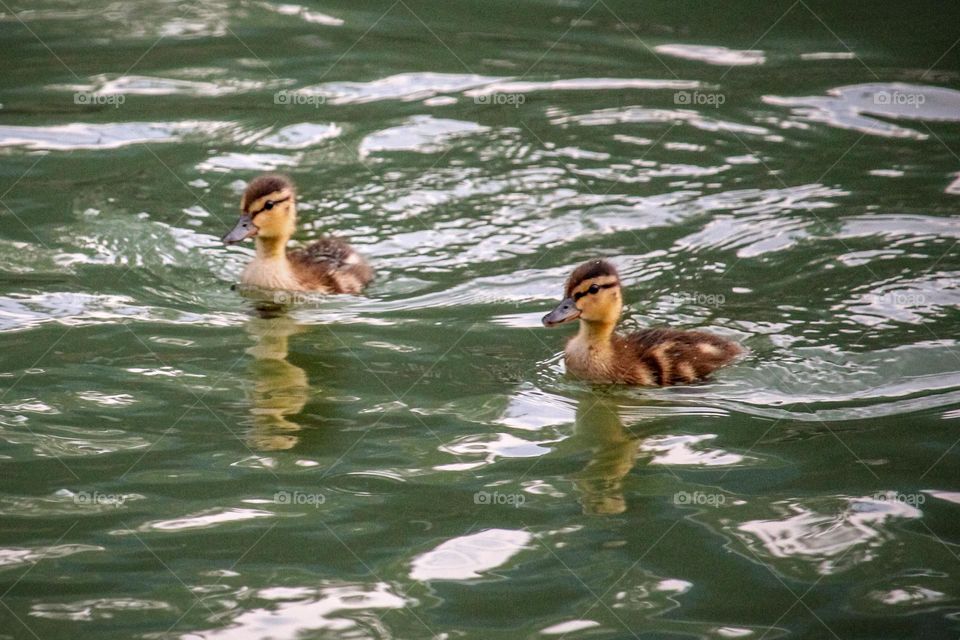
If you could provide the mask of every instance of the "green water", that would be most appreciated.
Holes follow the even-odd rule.
[[[0,4],[0,467],[0,638],[955,638],[960,631],[960,356],[958,352],[960,153],[960,11],[948,4],[597,2],[392,2],[301,5],[225,0],[200,3],[9,0]],[[628,329],[655,324],[709,329],[742,342],[751,353],[704,385],[669,389],[592,388],[565,377],[560,353],[571,328],[544,330],[538,321],[560,298],[564,276],[579,262],[598,256],[613,258],[625,279]],[[332,232],[348,238],[377,267],[377,280],[366,296],[301,301],[282,316],[263,318],[233,289],[252,248],[222,246],[246,180],[271,168],[287,172],[300,185],[301,241]]]

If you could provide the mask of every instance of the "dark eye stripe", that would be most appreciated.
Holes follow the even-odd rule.
[[[605,289],[613,287],[617,285],[617,283],[608,283],[606,284],[597,284],[591,285],[599,288],[597,289]],[[589,289],[588,291],[580,292],[575,293],[573,297],[575,301],[580,299],[586,295],[590,293]]]
[[[290,195],[282,199],[273,201],[268,201],[268,203],[272,203],[269,209],[266,204],[255,212],[250,212],[249,214],[251,218],[266,210],[272,209],[275,206],[290,199]]]

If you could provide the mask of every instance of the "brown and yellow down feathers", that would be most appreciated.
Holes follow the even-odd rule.
[[[289,250],[287,255],[296,276],[305,288],[312,290],[325,290],[331,293],[360,293],[373,278],[373,271],[364,259],[346,242],[337,238],[324,238],[301,249]]]
[[[655,328],[640,331],[626,336],[612,335],[612,342],[614,357],[614,367],[623,379],[638,384],[666,386],[681,383],[690,383],[702,380],[718,368],[726,365],[742,352],[741,347],[735,343],[715,335],[699,331],[684,331],[667,328]]]

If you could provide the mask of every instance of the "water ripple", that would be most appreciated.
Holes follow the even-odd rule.
[[[867,134],[895,138],[928,139],[927,134],[881,120],[876,117],[896,119],[955,122],[960,121],[960,91],[935,86],[880,82],[838,87],[827,91],[829,97],[814,96],[793,98],[765,95],[763,101],[774,106],[790,107],[795,117],[801,120],[824,123],[830,126],[858,131]]]
[[[295,640],[312,631],[334,633],[339,637],[352,637],[363,631],[362,627],[369,626],[381,632],[385,631],[378,618],[386,612],[381,610],[402,609],[416,602],[395,593],[395,589],[385,583],[377,583],[369,586],[355,585],[344,585],[319,588],[307,587],[274,587],[261,589],[250,595],[260,606],[247,606],[229,615],[225,626],[219,622],[212,629],[196,631],[195,635],[206,640],[238,640],[267,637],[278,640]],[[359,637],[371,637],[368,633]],[[385,637],[379,632],[376,637]]]
[[[100,598],[83,600],[67,603],[38,603],[32,606],[30,614],[33,617],[52,620],[80,621],[87,622],[97,620],[111,620],[117,615],[150,611],[170,611],[174,608],[167,602],[156,600],[117,597],[119,598]]]
[[[374,153],[383,152],[410,151],[420,153],[437,153],[445,149],[448,142],[467,135],[486,132],[488,128],[474,123],[447,119],[440,119],[427,116],[415,116],[404,124],[368,135],[360,142],[359,153],[361,157],[366,157]]]
[[[32,150],[114,149],[141,143],[162,143],[182,141],[188,136],[199,135],[213,135],[220,131],[233,127],[232,123],[220,122],[181,121],[177,122],[143,122],[91,124],[77,123],[47,126],[29,126],[7,125],[0,126],[0,146],[22,146]]]
[[[748,548],[751,555],[770,563],[776,570],[797,578],[811,574],[826,576],[851,570],[860,565],[877,559],[882,546],[891,543],[895,536],[890,527],[900,520],[921,518],[922,514],[919,509],[903,502],[867,497],[842,497],[804,502],[782,501],[775,502],[768,507],[777,515],[770,518],[749,520],[725,526]]]
[[[9,569],[27,564],[34,564],[43,560],[61,558],[80,553],[107,550],[102,546],[82,544],[62,544],[50,546],[20,547],[8,547],[0,548],[0,571]]]
[[[330,105],[359,104],[387,100],[413,101],[426,99],[442,94],[461,92],[471,88],[497,81],[502,78],[469,74],[428,73],[403,73],[368,82],[332,82],[300,89],[303,94],[310,95],[323,96]]]
[[[220,527],[224,525],[258,519],[276,517],[273,512],[257,509],[231,508],[229,509],[214,509],[193,515],[175,519],[150,521],[138,527],[137,531],[144,532],[177,532],[187,530],[206,529]],[[132,532],[120,530],[112,533],[119,535],[127,534]]]

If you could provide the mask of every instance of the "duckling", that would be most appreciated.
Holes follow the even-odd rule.
[[[595,382],[664,386],[701,380],[743,352],[738,344],[710,333],[662,328],[647,329],[624,336],[613,333],[622,310],[621,283],[615,266],[604,260],[592,260],[576,268],[567,281],[564,300],[541,320],[548,327],[580,319],[579,333],[567,342],[565,352],[566,369],[576,376]]]
[[[373,272],[365,260],[348,244],[341,239],[326,237],[301,249],[287,250],[286,245],[295,230],[296,216],[296,193],[293,183],[283,175],[260,175],[248,184],[241,201],[241,215],[234,228],[222,238],[224,243],[233,244],[254,236],[256,244],[256,257],[246,266],[241,279],[242,284],[264,288],[323,293],[360,293],[373,277]]]

